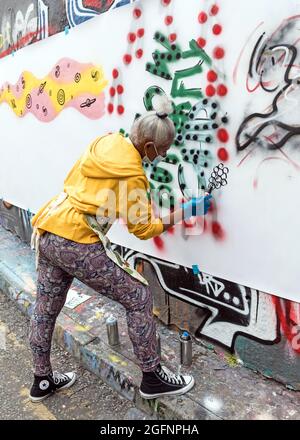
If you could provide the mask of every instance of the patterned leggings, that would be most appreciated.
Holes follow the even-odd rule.
[[[153,299],[149,288],[133,278],[120,268],[108,258],[101,242],[93,244],[80,244],[47,232],[40,239],[40,250],[37,287],[37,296],[30,324],[29,340],[33,355],[35,374],[39,376],[47,375],[52,372],[50,360],[51,341],[56,319],[64,305],[68,291],[74,278],[75,277],[96,291],[120,303],[125,306],[129,336],[133,345],[134,352],[143,371],[147,372],[155,370],[160,361],[157,354],[156,333],[156,327],[152,312],[153,304]]]

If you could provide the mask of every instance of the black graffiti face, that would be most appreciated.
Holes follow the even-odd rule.
[[[295,68],[299,63],[299,50],[297,45],[298,41],[293,37],[296,25],[300,23],[299,18],[295,18],[291,21],[285,22],[273,36],[266,41],[265,34],[261,35],[254,48],[250,59],[248,75],[248,89],[253,92],[260,87],[266,93],[265,110],[260,112],[253,113],[246,117],[240,126],[236,136],[237,151],[244,151],[247,147],[255,145],[272,151],[284,147],[289,139],[300,134],[298,111],[298,105],[300,94],[300,75],[295,72]],[[280,36],[284,42],[279,43]]]

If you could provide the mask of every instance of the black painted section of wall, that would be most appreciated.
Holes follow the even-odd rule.
[[[235,352],[243,361],[245,366],[261,373],[265,376],[283,383],[288,387],[296,390],[300,390],[300,358],[299,354],[291,349],[285,338],[275,345],[271,345],[267,346],[246,338],[242,336],[238,336],[235,345]]]
[[[32,230],[30,222],[32,215],[30,212],[24,210],[12,205],[6,203],[1,200],[0,203],[0,225],[15,234],[25,242],[29,244],[30,243]]]

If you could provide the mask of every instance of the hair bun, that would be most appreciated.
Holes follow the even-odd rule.
[[[170,115],[173,111],[172,101],[164,94],[162,95],[157,95],[153,97],[152,103],[153,107],[156,112],[157,116],[161,118],[162,119],[164,119]]]
[[[156,112],[156,114],[160,119],[164,119],[168,117],[168,114],[166,113],[160,113]]]

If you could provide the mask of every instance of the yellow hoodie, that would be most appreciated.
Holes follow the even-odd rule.
[[[155,218],[147,194],[149,183],[143,169],[141,156],[132,143],[120,134],[111,134],[96,139],[87,149],[71,170],[64,182],[64,191],[68,196],[64,202],[56,208],[50,216],[43,216],[46,209],[57,196],[52,199],[38,211],[32,220],[32,226],[37,227],[40,235],[47,231],[79,243],[94,243],[99,241],[99,237],[89,226],[85,218],[84,214],[99,215],[99,208],[107,203],[107,195],[109,191],[113,191],[115,198],[115,218],[122,218],[127,225],[129,232],[143,240],[155,237],[163,232],[163,225],[160,219]],[[144,193],[145,197],[136,196],[131,190],[137,190],[140,194]],[[137,220],[132,219],[132,215],[136,211],[138,216]]]

